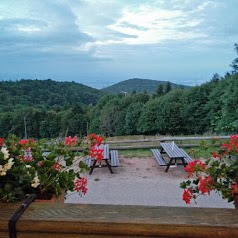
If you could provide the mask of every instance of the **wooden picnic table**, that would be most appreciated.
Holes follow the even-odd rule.
[[[110,159],[109,144],[103,144],[99,146],[98,149],[103,149],[103,157],[102,161],[99,162],[99,161],[94,158],[93,159],[93,164],[89,167],[91,168],[89,174],[93,174],[92,173],[95,167],[96,168],[107,167],[111,173],[112,175],[113,173],[113,171],[111,167]]]
[[[186,164],[185,157],[186,157],[186,153],[173,142],[162,142],[164,143],[160,143],[161,147],[161,149],[160,153],[166,153],[170,160],[168,164],[167,165],[165,172],[167,172],[172,164],[182,164],[185,168]],[[177,163],[177,160],[181,160],[181,163]]]

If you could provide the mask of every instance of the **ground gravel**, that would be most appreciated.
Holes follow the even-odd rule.
[[[186,205],[184,201],[182,201],[182,195],[183,191],[179,186],[180,182],[186,179],[186,174],[182,166],[178,166],[170,169],[167,173],[164,172],[166,167],[159,166],[153,157],[141,158],[120,158],[121,167],[113,167],[114,174],[111,174],[108,168],[95,168],[90,176],[88,171],[84,175],[88,180],[88,191],[86,195],[82,197],[75,193],[71,194],[66,198],[65,203],[96,204],[130,205],[159,206],[185,207],[183,206],[198,207],[225,208],[234,208],[233,203],[227,203],[227,201],[222,199],[218,194],[212,192],[210,196],[202,196],[197,199],[197,204],[193,203],[190,205]]]

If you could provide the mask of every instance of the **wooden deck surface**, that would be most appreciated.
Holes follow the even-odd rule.
[[[115,205],[57,204],[37,203],[33,202],[28,208],[17,223],[17,238],[40,237],[48,238],[55,237],[73,237],[134,237],[184,237],[189,238],[204,237],[209,238],[216,237],[231,238],[238,237],[238,210],[234,209],[195,208],[173,207],[157,207],[147,206]],[[19,204],[0,204],[0,237],[8,237],[8,221],[16,209],[18,208]]]

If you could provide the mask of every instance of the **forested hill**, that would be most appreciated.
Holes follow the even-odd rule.
[[[31,106],[35,107],[46,108],[44,109],[53,108],[62,108],[66,106],[74,105],[75,103],[82,104],[91,104],[95,105],[99,98],[104,94],[101,91],[84,85],[73,82],[59,82],[48,79],[49,80],[25,80],[23,79],[19,81],[4,81],[0,82],[0,111],[9,111],[13,109],[18,109]]]
[[[211,80],[199,86],[195,86],[188,89],[175,89],[168,92],[165,90],[162,94],[158,93],[151,95],[147,93],[132,93],[127,95],[117,94],[109,94],[100,99],[96,106],[93,108],[89,131],[92,132],[109,136],[139,135],[143,134],[152,135],[158,134],[163,135],[195,135],[207,133],[228,134],[237,134],[238,130],[238,112],[237,108],[238,102],[238,66],[236,71],[228,73],[222,78],[216,73]]]
[[[150,94],[154,94],[159,86],[159,85],[163,85],[165,88],[168,82],[169,81],[160,81],[148,79],[132,78],[134,79],[129,79],[110,86],[105,88],[101,89],[103,92],[112,93],[124,93],[141,92],[145,92],[145,91]],[[169,82],[172,89],[179,88],[189,88],[189,86],[175,84]]]

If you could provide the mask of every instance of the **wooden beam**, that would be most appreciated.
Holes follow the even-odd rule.
[[[61,238],[92,237],[161,237],[179,238],[177,237],[192,238],[200,237],[207,238],[231,238],[238,237],[238,211],[235,209],[194,208],[184,207],[163,207],[143,206],[121,205],[65,204],[56,204],[38,203],[34,202],[28,208],[17,223],[17,237],[20,238],[36,237],[53,238],[57,237]],[[0,210],[1,214],[0,221],[0,238],[4,237],[8,237],[8,230],[7,223],[17,207],[16,204],[0,204]]]
[[[164,141],[178,141],[203,140],[222,139],[220,140],[228,139],[231,137],[229,136],[201,136],[179,137],[173,136],[175,137],[170,136],[172,137],[161,137],[149,139],[145,139],[131,140],[121,140],[113,141],[115,140],[111,140],[108,137],[106,143],[109,144],[116,144],[129,143],[133,143],[150,142],[159,142],[157,143]]]
[[[110,146],[110,149],[113,150],[125,150],[142,149],[148,149],[161,148],[159,144],[155,144],[157,145],[134,145],[116,146],[114,145]],[[197,144],[178,144],[180,148],[181,147],[185,148],[194,147],[198,147],[201,145]]]

